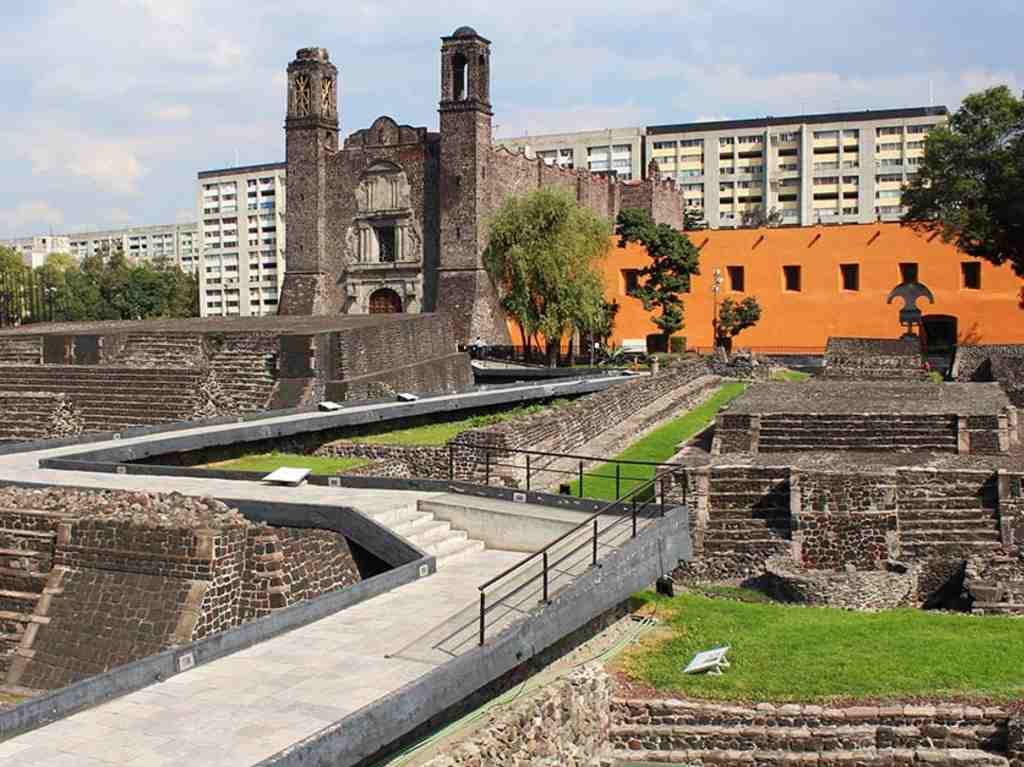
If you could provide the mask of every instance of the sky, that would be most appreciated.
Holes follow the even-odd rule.
[[[958,1],[948,0],[648,0],[641,2],[530,0],[502,3],[351,0],[2,0],[0,14],[5,43],[0,48],[0,178],[0,237],[195,220],[196,172],[206,169],[284,160],[285,68],[299,47],[326,47],[340,71],[342,136],[367,126],[380,114],[436,130],[440,37],[468,24],[492,41],[492,95],[497,137],[714,119],[945,104],[954,110],[966,94],[1001,83],[1024,90],[1023,3],[1019,0]]]

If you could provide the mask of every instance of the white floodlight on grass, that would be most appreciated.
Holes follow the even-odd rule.
[[[335,411],[343,409],[343,405],[339,403],[332,401],[321,401],[318,406],[320,411]]]
[[[268,482],[296,487],[302,484],[306,479],[310,473],[310,469],[304,468],[281,467],[262,478],[264,482]]]
[[[731,646],[723,646],[696,654],[689,664],[684,670],[684,673],[693,674],[706,672],[715,675],[722,675],[722,668],[727,668],[731,665],[725,657]]]
[[[396,396],[399,401],[404,402],[412,402],[418,400],[419,398],[418,396],[410,393],[399,392]]]

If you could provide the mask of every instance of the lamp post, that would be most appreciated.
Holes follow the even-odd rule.
[[[713,296],[713,350],[717,350],[719,320],[718,305],[719,294],[722,288],[724,281],[720,268],[715,267],[713,274],[712,286]]]

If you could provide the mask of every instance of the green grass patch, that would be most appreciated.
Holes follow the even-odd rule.
[[[283,466],[310,469],[314,475],[336,475],[369,464],[368,459],[322,456],[316,456],[276,452],[252,455],[235,459],[207,464],[204,468],[262,472],[269,473]]]
[[[534,414],[550,408],[560,407],[570,401],[561,397],[546,403],[537,403],[519,406],[499,411],[479,414],[455,420],[424,423],[403,428],[368,432],[350,437],[347,441],[370,444],[418,446],[439,446],[445,444],[467,430],[489,426],[501,422]]]
[[[1024,696],[1024,642],[1020,642],[1020,621],[1004,616],[973,616],[904,609],[865,614],[827,608],[810,608],[714,599],[692,593],[668,599],[647,591],[636,596],[663,621],[663,625],[616,661],[615,666],[627,675],[662,691],[687,697],[735,701],[815,701],[925,697],[989,698],[1004,701]],[[686,675],[682,671],[696,653],[719,645],[732,645],[728,656],[731,666],[722,676]]]
[[[772,371],[769,379],[773,381],[796,382],[802,382],[807,381],[810,377],[809,373],[787,369],[778,369]]]
[[[705,430],[713,421],[718,411],[741,394],[747,388],[745,383],[732,382],[722,385],[711,398],[696,408],[656,429],[613,458],[620,461],[645,461],[660,463],[668,461],[678,450],[678,446]],[[615,463],[605,463],[584,473],[584,496],[589,498],[611,500],[616,500]],[[655,474],[655,466],[621,464],[620,470],[619,496],[653,478]],[[579,495],[579,481],[575,480],[571,486],[572,495]]]

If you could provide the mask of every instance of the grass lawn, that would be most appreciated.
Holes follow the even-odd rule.
[[[371,444],[423,446],[436,446],[443,445],[465,431],[536,413],[552,407],[559,407],[567,403],[567,399],[556,399],[547,404],[534,404],[518,406],[504,411],[476,415],[452,421],[429,423],[405,428],[353,436],[347,441]]]
[[[668,461],[677,451],[679,445],[697,435],[709,426],[720,409],[737,397],[745,390],[746,384],[733,382],[722,385],[711,398],[693,410],[659,427],[614,457],[618,460],[647,461],[658,463]],[[589,498],[612,500],[616,499],[615,464],[602,464],[584,474],[584,495]],[[656,467],[621,465],[620,495],[654,477]],[[579,484],[576,480],[572,485],[572,495],[579,495]]]
[[[315,475],[331,475],[342,474],[349,470],[367,465],[369,461],[365,459],[306,455],[276,452],[246,456],[236,459],[208,464],[204,468],[246,471],[252,471],[269,473],[283,466],[295,468],[308,468]]]
[[[804,382],[810,378],[810,374],[804,372],[785,369],[779,369],[771,372],[771,381],[800,382]]]
[[[667,693],[696,698],[737,701],[826,701],[834,699],[884,699],[915,697],[991,698],[1003,701],[1024,696],[1024,642],[1020,641],[1021,622],[1009,617],[946,614],[907,609],[861,614],[829,608],[807,608],[716,599],[690,593],[668,599],[645,591],[637,597],[664,622],[640,644],[619,657],[613,665],[628,676]],[[697,652],[722,645],[732,645],[728,656],[731,666],[722,676],[685,675],[682,670]]]

